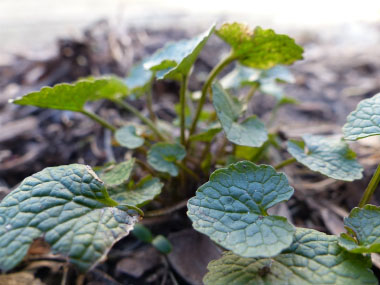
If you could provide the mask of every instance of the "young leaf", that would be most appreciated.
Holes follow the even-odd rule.
[[[178,80],[183,75],[187,75],[189,72],[200,52],[215,29],[213,24],[208,30],[192,39],[179,41],[177,42],[167,44],[166,46],[159,50],[149,58],[147,60],[144,65],[144,68],[156,71],[156,77],[159,79],[173,79]]]
[[[154,75],[152,71],[149,70],[144,68],[144,64],[146,60],[133,67],[124,82],[130,90],[130,92],[138,96],[144,95],[144,93],[146,93],[150,87],[153,75]]]
[[[377,280],[371,270],[371,261],[369,257],[347,252],[338,246],[337,241],[337,237],[325,234],[314,230],[297,228],[294,241],[290,248],[286,249],[279,255],[273,258],[244,258],[229,252],[225,253],[222,258],[211,262],[208,266],[209,271],[203,280],[205,284],[217,284],[221,285],[240,284],[348,284],[352,285],[361,284],[377,284]]]
[[[356,140],[367,137],[376,135],[380,135],[380,92],[371,98],[363,100],[359,103],[357,107],[347,118],[347,123],[343,127],[344,138],[348,140]]]
[[[362,208],[354,208],[348,217],[343,220],[345,225],[353,235],[346,234],[342,234],[339,240],[339,245],[343,247],[349,251],[355,253],[380,253],[380,207],[375,206],[371,205],[366,205]]]
[[[268,135],[264,125],[256,116],[252,116],[246,119],[241,123],[238,123],[237,120],[242,110],[242,105],[231,96],[222,88],[220,84],[212,84],[213,96],[213,104],[216,110],[217,115],[228,140],[238,145],[257,147],[261,146],[267,139]]]
[[[108,167],[99,174],[99,175],[102,181],[103,180],[107,187],[108,186],[116,186],[121,184],[127,181],[129,178],[133,169],[135,161],[135,159],[130,159],[130,160],[122,162],[118,164]]]
[[[130,126],[125,126],[119,129],[115,132],[115,138],[116,140],[120,145],[130,149],[134,149],[139,147],[143,145],[144,143],[144,139],[136,134],[136,128],[132,125],[128,125]]]
[[[172,246],[169,240],[163,236],[161,235],[157,235],[152,241],[152,245],[160,252],[164,254],[169,254],[172,250]]]
[[[44,87],[39,91],[30,93],[20,98],[10,101],[13,103],[21,105],[29,105],[46,108],[75,111],[79,112],[82,111],[84,106],[87,101],[92,101],[102,99],[111,99],[124,96],[128,93],[128,89],[124,83],[119,79],[115,77],[106,77],[97,79],[91,78],[80,80],[72,84],[64,83],[58,84],[52,87]]]
[[[292,196],[294,189],[289,186],[286,176],[281,173],[277,173],[271,166],[263,165],[259,166],[247,161],[242,161],[217,170],[210,177],[210,181],[200,187],[196,192],[196,196],[190,199],[188,203],[188,215],[192,222],[195,229],[207,235],[215,242],[239,255],[247,257],[268,257],[276,255],[289,246],[293,242],[294,227],[287,222],[286,218],[278,216],[268,216],[266,210],[281,202],[286,201]]]
[[[43,237],[50,245],[54,253],[60,253],[69,257],[70,262],[76,265],[82,271],[88,270],[102,260],[112,245],[121,238],[127,235],[137,221],[138,217],[115,207],[117,203],[110,198],[103,184],[90,167],[77,164],[47,168],[25,179],[20,186],[4,198],[0,205],[0,268],[5,271],[10,270],[20,262],[26,254],[31,243],[38,237]]]
[[[168,143],[160,142],[152,146],[148,153],[147,159],[149,164],[156,170],[162,172],[166,172],[175,177],[178,175],[178,170],[177,161],[181,161],[186,155],[185,148],[181,145],[177,143],[171,144],[173,143]]]
[[[131,206],[141,207],[153,200],[156,196],[160,194],[162,189],[163,185],[158,178],[153,178],[148,176],[141,180],[135,187],[131,189],[126,185],[124,184],[117,187],[111,188],[108,189],[109,194],[112,199],[122,204],[133,205]]]
[[[319,172],[329,177],[340,180],[351,181],[362,178],[362,173],[363,169],[356,159],[356,155],[348,146],[344,141],[338,138],[327,137],[312,135],[304,135],[302,141],[294,140],[288,140],[288,152],[299,162],[311,169],[311,170]]]
[[[249,27],[243,24],[235,23],[225,23],[220,29],[216,31],[217,35],[231,46],[233,56],[242,64],[254,68],[267,69],[279,64],[289,65],[293,63],[294,61],[302,59],[303,49],[296,44],[294,40],[286,35],[276,34],[272,29],[265,30],[259,27],[257,27],[252,33],[249,28]]]
[[[193,135],[189,137],[189,140],[193,142],[199,141],[204,142],[211,142],[216,135],[222,130],[220,127],[214,127],[216,128],[211,128],[203,132]]]

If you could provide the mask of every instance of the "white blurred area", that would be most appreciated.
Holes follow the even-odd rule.
[[[235,0],[225,1],[203,0],[189,0],[185,1],[175,0],[0,0],[0,54],[9,54],[25,53],[25,50],[32,51],[53,46],[57,37],[72,36],[78,36],[83,28],[100,19],[107,19],[114,25],[118,27],[131,26],[158,28],[165,27],[178,27],[183,28],[190,27],[201,28],[213,22],[221,22],[226,20],[246,22],[253,26],[260,25],[266,28],[273,28],[279,32],[310,31],[317,32],[324,37],[356,43],[365,42],[369,44],[379,42],[380,0],[363,0],[359,1],[345,0],[321,0],[317,1],[299,0]]]

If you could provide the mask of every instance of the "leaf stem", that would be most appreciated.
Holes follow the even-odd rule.
[[[204,104],[206,100],[208,91],[212,82],[217,75],[228,65],[235,60],[237,58],[231,51],[230,55],[223,59],[219,64],[215,66],[211,72],[209,74],[202,88],[201,98],[200,98],[196,112],[195,116],[194,116],[190,130],[189,135],[190,137],[196,130],[197,124]]]
[[[167,141],[167,138],[159,131],[151,120],[143,115],[141,112],[127,102],[120,99],[114,99],[113,101],[118,104],[125,109],[132,113],[136,116],[150,128],[162,141]]]
[[[295,162],[296,162],[296,159],[294,158],[290,158],[281,162],[275,166],[273,167],[277,170],[281,169],[282,168]]]
[[[198,182],[200,178],[199,177],[196,173],[189,168],[183,163],[181,162],[177,162],[176,164],[187,173],[197,180]]]
[[[367,187],[360,201],[358,206],[361,208],[365,206],[370,200],[376,189],[380,181],[380,164],[379,164]]]
[[[185,146],[186,145],[185,134],[185,127],[186,129],[185,122],[185,115],[186,95],[186,91],[187,87],[188,77],[187,75],[182,75],[181,79],[180,94],[180,125],[181,131],[180,138],[181,144]]]
[[[149,113],[150,119],[154,122],[156,122],[157,118],[153,110],[153,90],[152,90],[154,78],[153,76],[152,79],[150,83],[150,87],[148,93],[147,91],[146,98],[147,108]]]
[[[104,127],[114,132],[116,131],[116,128],[110,124],[102,118],[94,113],[88,111],[84,109],[79,112],[81,113],[88,117],[94,121],[98,123]]]

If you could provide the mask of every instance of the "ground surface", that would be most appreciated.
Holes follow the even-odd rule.
[[[66,38],[57,42],[56,55],[36,60],[23,57],[15,57],[6,65],[0,67],[0,198],[7,194],[24,178],[48,166],[79,162],[94,166],[99,165],[121,154],[116,150],[111,151],[110,134],[83,116],[67,112],[16,106],[6,103],[11,99],[46,85],[52,85],[59,82],[69,82],[83,76],[113,73],[123,76],[135,62],[162,46],[167,41],[188,37],[198,31],[193,30],[151,29],[142,28],[125,30],[115,29],[104,22],[100,22],[87,29],[79,39]],[[287,94],[299,100],[300,104],[282,109],[273,127],[280,129],[284,137],[294,138],[306,133],[319,134],[339,134],[348,113],[354,109],[358,101],[380,92],[380,25],[354,25],[341,33],[337,30],[335,37],[325,37],[319,33],[294,33],[297,41],[305,47],[305,60],[296,64],[291,68],[296,78],[296,83],[286,88]],[[205,238],[193,231],[186,217],[184,206],[170,215],[157,218],[147,218],[144,222],[154,233],[168,235],[174,246],[173,252],[166,260],[153,249],[131,238],[126,238],[115,246],[106,262],[84,277],[79,277],[69,269],[68,282],[95,284],[175,284],[175,279],[181,284],[199,284],[208,261],[217,257],[221,252]],[[293,165],[284,169],[296,191],[294,198],[275,211],[286,216],[297,226],[314,228],[328,233],[337,234],[343,231],[342,218],[347,215],[347,211],[357,204],[361,194],[379,160],[380,142],[378,136],[352,144],[365,170],[365,179],[352,183],[345,183],[326,178],[313,173],[298,165]],[[48,258],[33,258],[16,270],[24,273],[16,277],[36,283],[57,284],[62,278],[62,263],[54,261],[46,254],[44,244],[34,246],[35,256]],[[170,110],[177,99],[178,86],[172,82],[157,82],[154,90],[155,110],[161,118],[171,119],[174,113]],[[226,48],[218,39],[213,38],[202,53],[196,65],[194,73],[211,70]],[[260,95],[254,98],[250,111],[257,113],[264,121],[269,119],[268,112],[273,105],[273,99]],[[121,124],[127,117],[119,117],[113,105],[99,103],[88,106],[110,121]],[[201,87],[202,76],[193,76],[189,89],[197,90]],[[286,153],[279,152],[272,154],[276,162],[288,157]],[[136,107],[143,107],[143,102],[136,101]],[[380,194],[374,202],[378,204]]]

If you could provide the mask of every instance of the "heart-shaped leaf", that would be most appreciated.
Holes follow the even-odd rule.
[[[213,95],[213,103],[219,120],[226,134],[228,140],[238,145],[257,147],[261,146],[268,138],[268,135],[264,125],[256,116],[252,116],[246,119],[241,123],[236,122],[244,107],[238,102],[236,98],[231,96],[222,88],[220,84],[217,83],[212,85]]]
[[[151,70],[144,68],[144,65],[146,61],[144,61],[133,67],[125,80],[125,83],[129,89],[131,93],[140,96],[147,92],[151,85],[153,76],[154,76],[153,72]]]
[[[254,68],[267,69],[279,64],[289,65],[293,63],[294,61],[302,59],[303,49],[296,44],[294,40],[286,35],[276,34],[272,29],[265,30],[259,27],[257,27],[252,33],[249,28],[249,27],[243,24],[235,23],[225,23],[220,29],[216,31],[217,35],[231,46],[233,56],[242,64]]]
[[[78,81],[72,84],[65,83],[61,83],[51,87],[44,87],[39,91],[30,93],[20,98],[10,101],[13,103],[21,105],[29,105],[46,108],[75,111],[79,112],[82,111],[84,106],[87,101],[92,101],[102,99],[112,99],[124,96],[128,93],[128,89],[124,83],[119,79],[115,77],[107,77],[103,78],[90,78]]]
[[[302,141],[294,140],[288,141],[288,152],[299,162],[311,169],[311,170],[319,172],[329,177],[340,180],[351,181],[362,178],[362,173],[363,169],[356,159],[356,155],[348,146],[344,141],[339,138],[318,136],[314,135],[304,135]]]
[[[119,204],[110,198],[103,184],[90,167],[77,164],[47,168],[25,179],[20,186],[4,198],[0,205],[0,268],[5,271],[10,270],[20,262],[26,254],[30,245],[36,238],[41,237],[50,245],[53,252],[67,255],[70,261],[83,271],[90,269],[103,259],[108,251],[115,242],[128,234],[138,220],[138,216],[115,207]]]
[[[127,181],[129,178],[132,172],[134,166],[135,160],[136,159],[130,159],[130,160],[122,162],[118,164],[109,166],[102,170],[99,174],[100,177],[104,182],[107,186],[116,186],[121,184]]]
[[[135,187],[131,188],[124,184],[117,187],[108,189],[109,194],[111,198],[121,204],[125,204],[134,206],[141,207],[145,205],[149,202],[153,200],[156,196],[160,194],[162,189],[163,185],[158,178],[153,178],[148,176],[148,177],[142,179]]]
[[[144,139],[136,134],[136,128],[132,125],[128,125],[130,126],[125,126],[119,129],[115,132],[115,138],[118,143],[122,146],[126,147],[130,149],[134,149],[139,147],[143,145],[144,143]]]
[[[245,161],[230,165],[226,168],[216,170],[210,177],[210,181],[200,187],[196,192],[196,196],[190,199],[188,203],[188,215],[193,222],[193,228],[207,235],[215,242],[239,255],[247,257],[267,257],[276,255],[289,246],[293,242],[294,227],[287,222],[286,218],[278,216],[268,216],[266,210],[281,202],[286,201],[292,196],[294,189],[289,186],[286,176],[275,171],[273,167],[264,165],[258,166],[248,161]]]
[[[367,137],[376,135],[380,135],[380,92],[371,98],[363,100],[359,103],[357,107],[347,118],[347,122],[343,128],[344,138],[348,140],[355,140]]]
[[[380,207],[375,206],[371,205],[366,205],[362,208],[354,208],[348,217],[344,219],[344,223],[345,227],[349,229],[349,234],[342,234],[339,240],[339,244],[343,247],[351,252],[358,253],[380,253]]]
[[[225,253],[223,257],[217,260],[211,262],[208,266],[209,271],[203,280],[205,284],[216,284],[220,285],[241,284],[335,284],[349,285],[364,284],[377,284],[377,280],[371,270],[371,261],[369,257],[364,256],[347,252],[338,245],[336,236],[327,235],[314,230],[297,228],[293,244],[279,255],[273,258],[266,258],[262,259],[241,257],[230,252]]]
[[[181,145],[177,143],[170,143],[160,142],[152,146],[148,153],[147,158],[148,162],[155,170],[168,173],[174,177],[178,175],[178,170],[177,161],[181,161],[186,155],[185,148]]]
[[[163,78],[179,80],[183,75],[187,75],[189,72],[200,52],[210,37],[214,30],[214,24],[205,32],[189,40],[184,40],[168,44],[145,61],[144,68],[156,71],[156,77],[159,79],[165,79]]]

